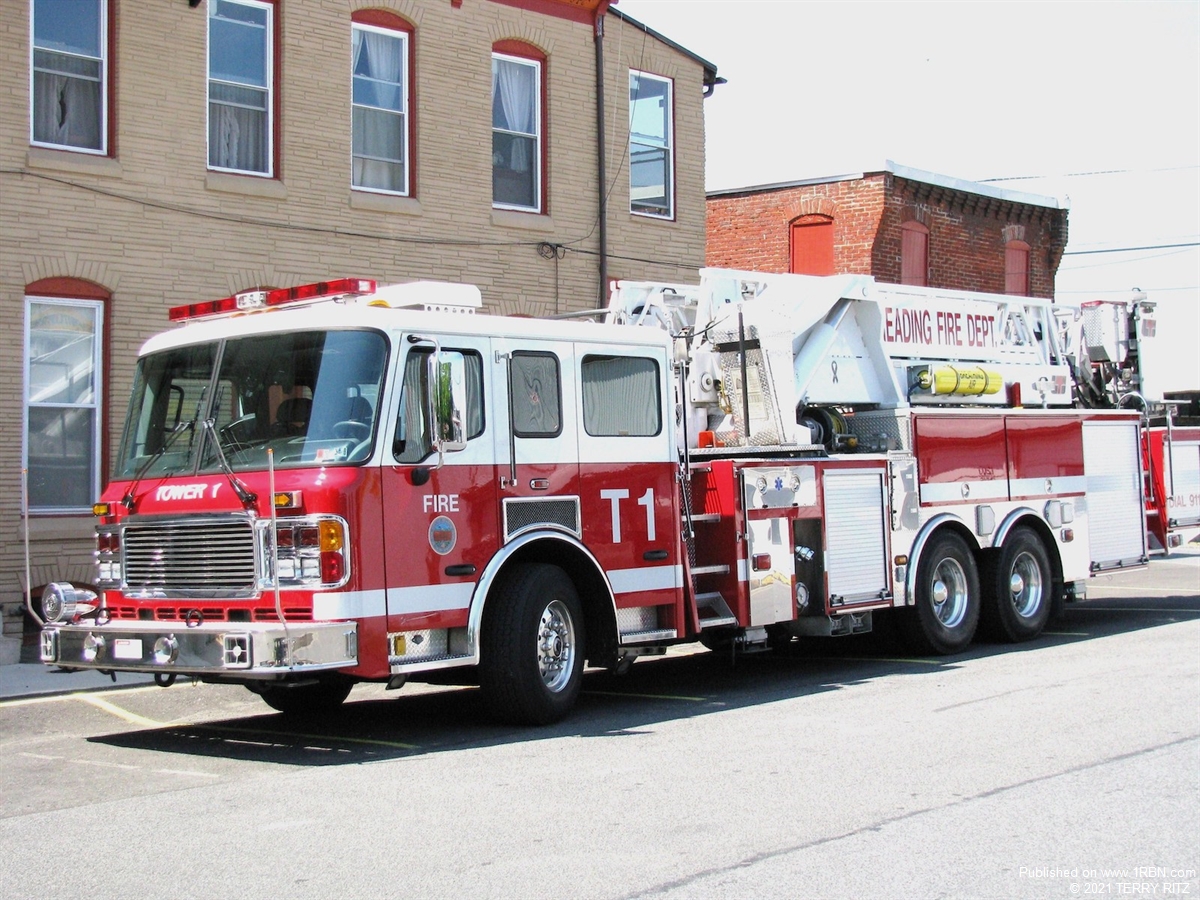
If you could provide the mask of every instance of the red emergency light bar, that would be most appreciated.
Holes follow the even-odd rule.
[[[337,296],[370,294],[375,292],[377,285],[376,280],[344,278],[332,281],[315,283],[267,291],[248,291],[218,300],[183,305],[171,308],[168,315],[172,322],[244,311],[265,309],[298,302]]]

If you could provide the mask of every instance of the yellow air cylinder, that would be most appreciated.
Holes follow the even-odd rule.
[[[917,382],[920,388],[936,395],[965,395],[970,396],[997,394],[1003,385],[1002,377],[998,372],[984,369],[983,367],[959,367],[950,365],[927,368],[918,375]]]

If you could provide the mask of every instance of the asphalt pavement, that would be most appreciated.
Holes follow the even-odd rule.
[[[148,674],[122,673],[106,674],[92,670],[69,670],[37,663],[19,663],[14,665],[0,666],[0,699],[9,699],[135,687],[153,683],[153,676]],[[1151,556],[1151,567],[1159,560],[1187,558],[1200,560],[1200,543],[1191,543],[1168,557],[1157,555]],[[1104,580],[1137,578],[1136,573],[1117,573],[1113,576],[1101,576]]]

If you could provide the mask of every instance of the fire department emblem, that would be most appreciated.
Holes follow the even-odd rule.
[[[452,520],[445,516],[438,516],[431,524],[429,530],[429,544],[436,553],[444,556],[452,551],[457,541],[457,533],[456,528]]]

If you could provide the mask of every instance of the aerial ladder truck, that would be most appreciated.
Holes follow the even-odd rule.
[[[686,641],[743,653],[786,644],[798,637],[862,634],[887,615],[917,652],[959,653],[982,631],[1007,642],[1036,638],[1056,606],[1085,597],[1089,576],[1147,564],[1140,411],[1078,407],[1074,360],[1051,301],[880,284],[872,279],[703,270],[698,285],[619,282],[607,307],[563,322],[484,316],[476,287],[421,282],[388,286],[354,278],[183,304],[170,310],[176,327],[145,343],[111,482],[97,504],[97,575],[93,585],[51,584],[42,599],[41,657],[48,664],[242,684],[285,713],[315,713],[342,703],[356,681],[474,680],[501,720],[540,724],[566,716],[578,694],[585,665],[619,670]]]

